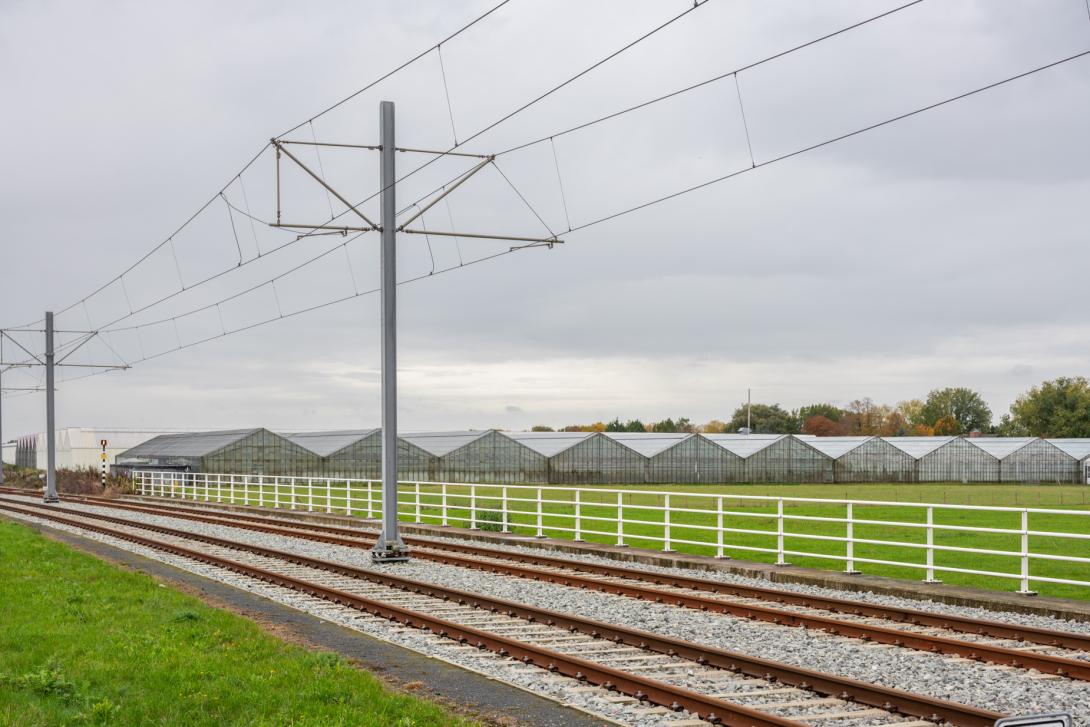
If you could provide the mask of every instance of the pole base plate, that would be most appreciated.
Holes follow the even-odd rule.
[[[60,498],[57,496],[43,496],[43,503],[50,504],[60,503]]]

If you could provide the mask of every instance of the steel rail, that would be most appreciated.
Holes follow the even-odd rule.
[[[736,597],[746,597],[858,616],[880,618],[895,622],[1090,652],[1090,635],[917,610],[891,607],[850,600],[730,583],[694,577],[645,572],[631,568],[588,563],[562,558],[516,553],[425,538],[406,537],[406,542],[417,547],[579,571]],[[1039,670],[1090,681],[1090,662],[1031,654],[1021,651],[912,633],[893,628],[857,624],[770,607],[736,604],[719,599],[604,582],[591,578],[526,569],[513,569],[498,564],[421,552],[420,557],[479,570],[504,571],[514,575],[703,610],[719,612],[786,625],[816,628],[849,637],[871,639],[883,643],[974,658],[982,656],[995,663]],[[234,524],[237,519],[279,528],[286,535],[310,530],[328,534],[321,541],[353,547],[374,539],[372,534],[348,528],[308,523],[290,523],[274,518],[225,512],[222,516],[198,514],[209,510],[176,506],[121,504],[111,500],[84,498],[122,509],[144,508],[145,512],[179,511],[215,524]],[[915,643],[898,643],[911,636]],[[347,536],[352,540],[339,540],[337,536]]]
[[[1001,714],[949,701],[885,687],[646,632],[514,602],[297,554],[206,535],[95,513],[67,511],[74,516],[98,520],[274,558],[492,612],[499,613],[694,661],[699,664],[775,681],[904,714],[971,727],[991,727]],[[505,652],[486,642],[485,646],[502,654],[525,660],[515,649],[546,652],[546,668],[609,687],[672,709],[684,708],[714,722],[718,718],[726,724],[799,725],[797,722],[767,715],[752,709],[569,656],[393,606],[213,556],[55,514],[55,507],[27,503],[31,510],[0,501],[0,509],[48,519],[192,557],[191,552],[206,562],[225,562],[336,594],[335,603],[345,596],[411,614],[416,618],[440,623],[439,629],[415,623],[408,624],[429,629],[449,638],[458,629],[509,643]],[[606,681],[594,681],[594,668],[606,675]],[[734,722],[735,712],[746,719],[759,721]],[[561,661],[575,662],[566,672]],[[308,590],[312,595],[327,596]]]

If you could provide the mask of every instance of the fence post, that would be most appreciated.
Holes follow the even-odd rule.
[[[229,496],[231,504],[234,505],[236,504],[235,497],[235,475],[231,473],[229,483]]]
[[[928,506],[926,510],[926,526],[926,543],[927,547],[926,552],[926,576],[923,582],[930,583],[941,583],[941,580],[936,579],[934,573],[934,527],[933,507]]]
[[[327,514],[332,514],[332,483],[331,479],[327,478],[326,481],[326,510]]]
[[[470,484],[470,530],[478,530],[477,517],[477,492],[475,484]]]
[[[1023,509],[1021,516],[1021,583],[1019,593],[1023,595],[1037,595],[1036,592],[1030,589],[1029,569],[1030,569],[1029,546],[1029,513],[1028,509]]]
[[[846,538],[847,544],[846,553],[845,574],[853,575],[860,574],[860,571],[856,570],[854,566],[854,526],[853,503],[847,503],[846,526]]]
[[[502,513],[502,532],[506,533],[510,532],[509,527],[508,496],[508,490],[507,486],[502,486],[502,493],[501,507]]]
[[[537,533],[536,537],[540,538],[544,538],[543,529],[543,516],[542,509],[543,505],[542,500],[542,489],[537,487],[536,491],[537,523]]]
[[[784,503],[783,498],[777,498],[777,559],[775,565],[780,566],[790,565],[785,559],[785,539],[784,534],[785,530],[784,511]]]
[[[308,512],[313,512],[314,489],[313,484],[313,478],[308,478]]]
[[[373,481],[369,480],[367,482],[367,515],[368,519],[373,519],[374,515],[373,502]]]
[[[448,523],[448,486],[445,482],[441,484],[441,500],[442,520],[441,525],[445,527],[449,526]]]
[[[724,516],[723,497],[717,497],[717,549],[716,558],[725,559],[728,557],[724,554]]]
[[[575,542],[583,542],[582,534],[581,489],[577,488],[575,490]]]
[[[414,487],[415,513],[415,522],[420,525],[421,522],[421,501],[420,482],[415,482]]]
[[[663,552],[673,552],[671,545],[671,521],[670,502],[671,496],[667,493],[664,497],[664,537]]]
[[[273,484],[274,488],[273,497],[273,505],[274,509],[280,509],[280,476],[274,476]]]
[[[627,544],[624,541],[624,515],[623,492],[617,492],[617,541],[616,545],[623,547]]]

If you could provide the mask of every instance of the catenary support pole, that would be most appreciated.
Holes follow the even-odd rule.
[[[0,484],[4,484],[3,442],[4,443],[2,432],[2,399],[3,393],[2,380],[0,380]],[[3,361],[2,344],[2,338],[0,338],[0,361]],[[2,367],[0,367],[0,377],[2,377]]]
[[[392,562],[408,560],[408,551],[398,532],[397,485],[398,481],[397,452],[396,262],[396,216],[395,119],[393,102],[385,101],[380,103],[381,168],[380,174],[381,242],[381,337],[382,473],[382,531],[372,551],[373,561]]]
[[[59,502],[56,485],[55,457],[56,453],[55,430],[54,363],[54,325],[52,312],[45,312],[45,319],[46,409],[47,469],[46,490],[43,500],[47,503]]]

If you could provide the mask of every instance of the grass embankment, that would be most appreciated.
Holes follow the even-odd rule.
[[[159,584],[147,576],[128,572],[43,537],[24,526],[0,520],[0,724],[9,725],[353,725],[406,727],[467,724],[434,704],[386,689],[377,679],[332,653],[314,652],[285,643],[263,632],[256,624]]]
[[[715,556],[717,497],[723,496],[724,526],[758,532],[725,534],[725,555],[761,562],[775,562],[775,554],[750,549],[776,548],[776,502],[743,499],[748,496],[870,500],[900,503],[923,503],[1090,511],[1090,487],[1078,485],[966,484],[879,484],[638,485],[589,487],[596,492],[584,493],[581,507],[583,540],[612,544],[617,542],[617,494],[599,490],[620,490],[626,520],[623,542],[634,547],[662,549],[664,529],[662,512],[644,507],[661,506],[663,499],[637,490],[671,491],[673,550]],[[808,552],[811,556],[789,555],[787,560],[795,565],[843,571],[845,563],[818,555],[845,556],[846,543],[799,536],[845,536],[845,523],[786,519],[785,550]],[[894,524],[854,525],[854,538],[924,544],[927,530],[912,526],[926,523],[926,508],[884,505],[854,506],[853,518]],[[855,547],[856,569],[865,573],[905,579],[923,579],[924,548],[857,543]],[[561,486],[541,486],[544,536],[574,538],[574,493]],[[953,531],[935,527],[934,545],[1018,553],[1021,549],[1020,534]],[[1021,513],[933,509],[934,525],[1021,529]],[[316,480],[313,501],[306,485],[292,492],[280,487],[280,506],[339,512],[345,511],[346,487],[334,481],[328,504],[323,480]],[[1021,569],[1018,557],[935,550],[934,565],[1015,574]],[[536,485],[529,489],[508,488],[511,531],[529,536],[537,533]],[[1030,514],[1030,531],[1090,534],[1090,516]],[[1031,558],[1030,576],[1090,581],[1090,564]],[[1030,551],[1037,554],[1090,557],[1090,540],[1030,536]],[[1018,580],[938,570],[936,577],[947,583],[1010,591],[1019,589]],[[447,486],[447,523],[467,528],[471,516],[469,490],[463,486]],[[847,508],[842,504],[785,502],[785,515],[844,519]],[[478,487],[478,525],[498,529],[487,509],[500,507],[501,487]],[[437,487],[421,486],[421,521],[433,524],[442,522],[441,496]],[[1090,600],[1090,587],[1034,581],[1031,586],[1043,595]],[[237,485],[233,501],[273,505],[273,488],[252,486],[245,492]],[[414,520],[417,509],[412,485],[403,485],[400,495],[402,520]],[[352,514],[367,517],[366,490],[352,490]],[[910,567],[867,562],[865,558],[918,564]],[[209,498],[229,501],[232,497],[211,487]],[[377,516],[379,492],[374,488],[371,514]]]

